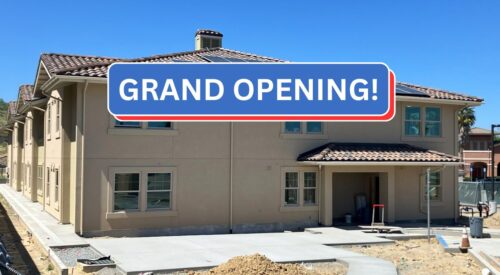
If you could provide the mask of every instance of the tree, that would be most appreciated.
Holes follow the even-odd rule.
[[[461,161],[463,162],[463,150],[469,139],[469,135],[470,131],[476,120],[475,113],[474,109],[470,107],[465,107],[458,112],[459,139],[459,144]]]

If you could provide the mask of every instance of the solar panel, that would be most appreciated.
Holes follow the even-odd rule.
[[[204,58],[212,62],[231,62],[225,58],[217,56],[205,55],[200,55]]]
[[[229,57],[225,57],[209,55],[200,55],[201,57],[206,59],[212,62],[262,62],[257,60],[251,59],[241,58]]]
[[[396,84],[396,94],[399,95],[410,96],[427,97],[431,97],[425,93],[418,91],[418,90],[407,87],[400,84]]]

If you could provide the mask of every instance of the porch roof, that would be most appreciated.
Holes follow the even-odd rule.
[[[440,152],[406,144],[374,143],[338,143],[329,143],[306,152],[299,155],[297,160],[303,162],[316,162],[336,164],[338,163],[357,164],[363,163],[370,164],[416,164],[443,165],[448,164],[457,165],[461,163],[458,157]]]

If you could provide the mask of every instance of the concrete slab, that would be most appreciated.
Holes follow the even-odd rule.
[[[104,255],[111,255],[117,266],[118,270],[128,274],[136,274],[147,271],[175,271],[189,269],[203,269],[219,265],[236,256],[260,253],[277,262],[311,262],[336,260],[348,264],[348,274],[397,275],[396,267],[390,262],[356,253],[343,249],[332,247],[330,245],[375,244],[384,244],[392,241],[354,231],[348,231],[336,228],[312,228],[305,232],[296,232],[249,234],[203,235],[187,236],[144,237],[124,238],[82,238],[75,234],[72,225],[59,224],[57,220],[43,210],[40,204],[31,202],[20,193],[13,190],[7,185],[0,183],[0,193],[18,215],[23,222],[46,251],[53,247],[68,246],[91,245]],[[62,268],[66,268],[64,274],[69,271],[55,255],[54,260]]]
[[[102,253],[110,255],[124,273],[131,274],[136,274],[142,271],[170,272],[196,268],[200,269],[209,268],[225,262],[233,257],[258,253],[262,254],[276,262],[313,262],[337,260],[349,264],[349,274],[397,274],[395,266],[390,262],[341,249],[328,246],[334,244],[340,245],[369,243],[374,244],[381,244],[393,241],[373,237],[359,232],[349,232],[333,228],[319,228],[312,231],[319,231],[323,233],[300,232],[214,235],[119,238],[97,238],[87,240]]]

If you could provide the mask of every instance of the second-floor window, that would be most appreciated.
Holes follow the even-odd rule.
[[[321,122],[284,122],[284,127],[283,132],[287,134],[322,134],[323,132],[323,123]]]
[[[48,104],[47,109],[47,125],[46,129],[47,133],[47,138],[50,139],[51,127],[51,115],[52,111],[51,113],[52,104]]]
[[[426,137],[441,137],[441,109],[438,107],[428,107],[422,108],[418,106],[405,106],[404,127],[404,132],[405,136],[414,136],[416,137],[424,135]]]
[[[141,128],[148,129],[173,129],[173,123],[169,121],[158,121],[146,122],[124,121],[119,121],[115,119],[114,120],[114,127],[117,128],[130,128],[143,129]]]
[[[56,114],[55,127],[55,131],[58,132],[60,131],[60,125],[61,119],[60,121],[61,113],[61,103],[58,99],[55,104],[56,106]]]

